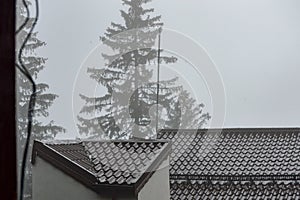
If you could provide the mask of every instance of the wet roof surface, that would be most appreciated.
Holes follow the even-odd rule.
[[[163,149],[168,144],[163,142],[111,142],[89,141],[73,144],[48,144],[48,146],[79,165],[95,175],[100,183],[115,184],[129,184],[136,183],[139,178],[146,172],[149,167],[156,159]]]
[[[269,175],[300,174],[300,131],[276,131],[252,130],[225,130],[217,135],[215,132],[209,133],[202,131],[197,132],[192,130],[184,131],[163,131],[159,139],[169,139],[173,141],[173,147],[171,155],[171,166],[170,175],[209,175],[220,176],[234,175],[238,176],[249,175]]]
[[[32,164],[35,165],[37,156],[42,158],[96,192],[105,196],[119,198],[124,197],[132,198],[136,196],[157,169],[158,170],[163,161],[167,159],[171,150],[171,145],[168,141],[154,140],[145,140],[139,141],[135,140],[119,141],[61,141],[45,142],[35,141],[33,147]]]
[[[219,182],[211,183],[200,181],[191,182],[187,182],[171,181],[171,200],[180,200],[178,199],[193,200],[207,199],[211,200],[214,199],[219,200],[219,199],[250,200],[281,199],[300,199],[300,184],[294,181],[284,182],[276,182],[270,181],[260,182],[225,182],[221,183]]]
[[[262,192],[264,198],[290,195],[300,195],[300,189],[299,185],[300,175],[300,129],[271,129],[249,128],[251,129],[240,129],[206,130],[202,129],[196,130],[161,130],[158,138],[172,140],[172,150],[170,164],[171,195],[173,199],[193,199],[214,198],[216,194],[219,197],[241,197],[239,191],[255,197]],[[267,181],[274,183],[264,185]],[[200,187],[205,188],[200,190],[194,188]],[[295,189],[289,191],[290,186]],[[272,193],[263,193],[268,191],[272,191]],[[231,184],[235,182],[238,185]],[[191,192],[189,188],[193,188]]]

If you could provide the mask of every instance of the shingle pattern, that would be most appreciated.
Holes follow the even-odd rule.
[[[292,181],[286,182],[272,182],[268,181],[260,182],[259,181],[253,182],[214,182],[216,183],[200,181],[188,182],[171,181],[171,200],[205,200],[203,199],[216,200],[226,199],[235,200],[258,200],[273,199],[280,200],[278,199],[291,200],[300,199],[300,186],[299,182]]]
[[[299,183],[300,177],[300,129],[264,129],[254,128],[252,129],[227,129],[219,130],[215,129],[183,130],[161,130],[158,136],[159,139],[168,139],[172,141],[172,149],[170,165],[171,197],[172,200],[183,199],[187,200],[210,199],[300,199],[300,187]]]
[[[128,142],[122,141],[116,142],[104,141],[85,141],[83,142],[68,144],[47,144],[53,149],[60,153],[62,155],[76,163],[96,176],[100,184],[111,184],[109,185],[118,184],[116,185],[126,184],[130,185],[136,183],[143,174],[147,171],[149,167],[155,160],[162,150],[167,146],[167,142],[134,142],[136,141]]]
[[[247,175],[273,175],[300,174],[300,131],[279,131],[275,133],[271,131],[261,130],[242,130],[238,131],[234,130],[224,130],[220,133],[215,131],[210,132],[202,131],[185,130],[181,131],[164,131],[159,135],[160,139],[169,139],[173,141],[170,166],[171,164],[170,175],[189,175],[193,176],[198,175],[240,176]]]

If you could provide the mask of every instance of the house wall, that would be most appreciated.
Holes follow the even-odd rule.
[[[170,195],[169,174],[169,156],[160,166],[156,172],[155,170],[155,172],[142,189],[139,193],[138,196],[138,200],[170,200]]]
[[[66,174],[49,163],[38,157],[36,157],[36,161],[33,167],[33,200],[113,200],[110,198],[106,198],[102,197],[79,182]],[[124,199],[112,199],[115,200],[126,200]],[[135,200],[133,199],[125,199],[128,200]]]

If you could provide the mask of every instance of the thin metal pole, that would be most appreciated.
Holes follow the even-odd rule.
[[[161,37],[161,33],[162,29],[160,27],[159,31],[158,40],[158,50],[157,65],[157,100],[156,115],[156,133],[158,133],[158,112],[159,96],[159,84],[160,78],[159,80],[160,74],[160,53]]]

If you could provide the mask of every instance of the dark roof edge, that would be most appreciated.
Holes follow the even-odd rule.
[[[171,152],[172,148],[172,144],[170,141],[162,140],[157,140],[155,141],[162,142],[166,142],[167,144],[162,150],[153,163],[148,167],[146,171],[140,178],[135,185],[135,191],[136,195],[137,195],[148,181],[158,168]]]
[[[31,161],[33,165],[35,165],[37,156],[50,163],[56,167],[82,183],[87,186],[89,186],[96,183],[98,181],[97,180],[94,175],[81,167],[74,162],[70,160],[52,148],[48,146],[40,141],[35,140],[33,146],[32,154],[32,158]]]
[[[113,185],[103,184],[99,185],[95,184],[96,185],[88,186],[97,193],[106,197],[114,199],[114,198],[127,197],[131,198],[136,196],[135,193],[135,189],[133,185]]]
[[[170,141],[162,140],[154,140],[157,142],[166,142],[167,144],[162,150],[153,163],[148,167],[146,171],[140,178],[135,185],[135,194],[137,195],[148,181],[159,167],[162,163],[167,157],[171,152],[172,143]]]
[[[243,128],[235,127],[231,128],[225,127],[227,128],[208,128],[190,129],[160,129],[159,128],[158,133],[160,133],[168,131],[193,131],[197,132],[212,131],[221,131],[219,130],[226,131],[250,131],[248,130],[255,131],[296,131],[294,130],[300,131],[300,127],[247,127]]]
[[[71,160],[61,154],[52,148],[40,141],[35,140],[33,146],[32,157],[31,161],[34,166],[37,156],[48,162],[70,176],[78,181],[95,192],[101,195],[108,196],[118,197],[122,196],[127,197],[134,197],[135,194],[134,185],[118,185],[117,187],[114,185],[98,185],[97,183],[98,181],[94,174],[86,170]],[[82,144],[79,141],[78,144]]]
[[[170,180],[187,181],[295,181],[300,180],[300,174],[284,174],[264,175],[187,175],[177,174],[179,175],[174,174],[170,174]]]
[[[97,193],[105,196],[122,197],[136,197],[138,193],[143,187],[151,177],[154,172],[170,153],[171,151],[171,142],[166,140],[154,140],[149,142],[167,142],[167,144],[155,159],[153,163],[149,166],[145,173],[140,177],[136,184],[128,185],[98,185],[97,183],[98,181],[94,174],[86,170],[71,160],[62,155],[58,152],[52,148],[40,141],[35,140],[33,144],[32,156],[31,161],[33,165],[36,163],[36,157],[38,156],[64,172],[65,173],[72,177]],[[149,141],[140,141],[143,142],[147,142]],[[131,142],[137,142],[136,140]],[[78,142],[79,145],[82,142]]]

